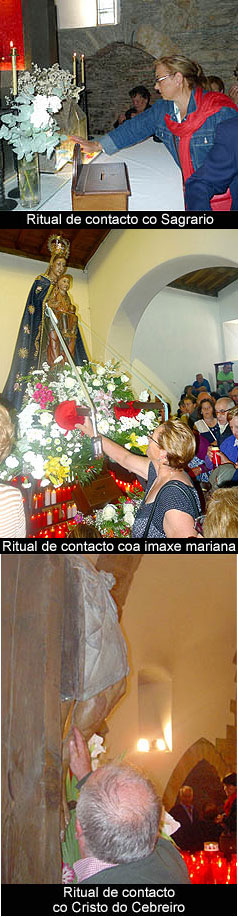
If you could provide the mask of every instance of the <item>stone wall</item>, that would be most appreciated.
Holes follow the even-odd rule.
[[[119,25],[84,29],[62,30],[59,34],[59,57],[61,66],[72,69],[72,52],[76,50],[78,55],[83,52],[86,58],[90,132],[95,133],[108,130],[112,125],[118,113],[129,107],[130,100],[128,96],[128,90],[138,83],[142,83],[152,90],[154,78],[154,60],[163,53],[179,51],[188,57],[197,59],[207,74],[216,74],[221,76],[228,91],[232,81],[234,67],[238,60],[238,45],[237,30],[238,8],[237,0],[166,0],[162,3],[155,0],[121,0],[121,19]],[[152,102],[157,97],[153,93]]]

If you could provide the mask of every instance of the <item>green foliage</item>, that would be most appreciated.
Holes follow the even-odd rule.
[[[74,862],[76,862],[80,857],[79,849],[77,839],[75,835],[76,831],[76,811],[74,807],[71,813],[70,820],[65,832],[65,838],[61,844],[63,863],[67,864],[72,867]],[[68,769],[66,780],[66,796],[67,802],[77,801],[80,792],[77,789],[77,781],[74,775],[71,780],[69,771]],[[78,881],[75,877],[75,883]]]

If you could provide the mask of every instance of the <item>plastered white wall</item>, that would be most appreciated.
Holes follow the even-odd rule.
[[[159,793],[163,793],[170,776],[182,756],[191,744],[203,737],[213,743],[226,735],[226,724],[235,723],[229,709],[230,699],[235,697],[235,677],[236,671],[233,661],[236,643],[236,557],[217,557],[213,556],[187,556],[183,555],[151,557],[144,556],[134,576],[123,610],[121,624],[129,649],[130,672],[127,693],[107,719],[109,731],[106,741],[108,750],[107,757],[112,758],[124,753],[130,763],[143,768],[157,785]],[[173,751],[166,753],[153,752],[144,755],[135,751],[138,737],[138,716],[137,673],[140,668],[150,664],[164,667],[172,679],[172,721]]]
[[[223,341],[221,330],[218,300],[211,297],[187,293],[173,289],[168,288],[154,297],[146,309],[136,330],[132,350],[132,360],[139,360],[149,367],[157,377],[159,390],[167,394],[172,406],[172,410],[176,409],[179,397],[185,385],[193,382],[197,373],[201,371],[211,384],[211,389],[215,389],[215,379],[214,364],[223,358]]]

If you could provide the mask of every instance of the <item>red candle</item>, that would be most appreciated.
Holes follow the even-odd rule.
[[[38,498],[36,494],[34,494],[33,499],[33,509],[34,511],[37,510],[38,506]]]
[[[45,527],[47,524],[47,513],[48,512],[44,511],[43,512],[41,515],[42,523],[42,527]]]
[[[35,533],[37,529],[37,519],[36,515],[33,514],[31,517],[31,528],[32,534],[36,534]]]
[[[71,494],[72,490],[71,486],[67,486],[66,489],[66,499],[69,500],[71,499]]]
[[[64,520],[66,519],[67,510],[66,503],[62,503],[61,506],[61,519]]]
[[[60,503],[62,499],[62,489],[63,488],[59,487],[56,489],[56,493],[57,503]]]
[[[40,509],[43,507],[43,494],[44,493],[40,492],[37,497],[37,508]]]
[[[59,508],[57,507],[56,506],[53,510],[53,521],[54,523],[58,523],[59,519]]]
[[[41,529],[42,523],[42,517],[40,513],[38,513],[37,516],[37,530]]]

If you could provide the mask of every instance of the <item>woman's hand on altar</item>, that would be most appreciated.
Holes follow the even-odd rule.
[[[89,152],[97,152],[102,151],[102,147],[100,143],[101,142],[93,141],[89,141],[82,137],[74,135],[70,135],[69,139],[74,141],[79,144],[82,149],[82,151]]]
[[[70,739],[69,743],[70,765],[71,770],[79,782],[86,774],[88,774],[91,770],[91,759],[86,740],[85,739],[76,726],[73,729],[73,738]]]
[[[88,415],[85,415],[84,424],[78,423],[75,424],[75,429],[80,429],[82,433],[87,435],[91,438],[94,436],[93,427],[90,419]]]

